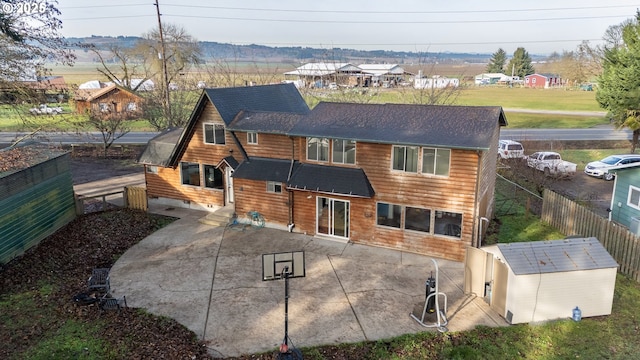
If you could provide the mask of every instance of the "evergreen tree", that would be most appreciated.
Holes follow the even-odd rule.
[[[513,57],[510,61],[507,69],[507,75],[519,76],[520,78],[524,78],[524,76],[529,75],[535,73],[535,70],[532,65],[532,60],[527,51],[523,48],[519,46],[514,53]]]
[[[506,63],[506,59],[507,55],[505,51],[500,47],[492,56],[486,69],[486,73],[504,73],[504,67]]]
[[[633,131],[633,135],[631,147],[631,153],[635,152],[640,134],[640,11],[636,15],[635,21],[625,24],[622,30],[622,41],[617,46],[605,47],[603,61],[603,72],[599,77],[596,98],[601,107],[609,111],[609,116],[618,128],[627,127]]]

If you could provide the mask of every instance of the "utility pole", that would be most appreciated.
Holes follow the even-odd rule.
[[[163,106],[164,114],[167,120],[167,124],[169,127],[173,126],[173,122],[171,119],[171,108],[170,104],[169,81],[167,69],[166,54],[166,49],[165,45],[162,25],[161,20],[161,14],[159,8],[159,4],[158,0],[153,4],[156,6],[160,40],[161,44],[161,53],[159,54],[161,58],[162,68],[162,77],[163,95],[164,99],[163,102]]]

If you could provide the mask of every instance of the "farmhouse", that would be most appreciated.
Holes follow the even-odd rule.
[[[114,84],[102,88],[77,90],[75,95],[76,111],[80,113],[109,114],[122,114],[134,116],[140,113],[141,109],[142,97],[127,89]]]
[[[304,87],[309,87],[322,88],[328,86],[329,82],[344,85],[357,86],[362,82],[361,69],[354,65],[349,63],[342,63],[320,62],[318,63],[308,63],[301,66],[292,71],[284,73],[286,79],[296,81]]]
[[[547,88],[558,87],[563,85],[562,80],[559,75],[555,74],[548,74],[550,73],[540,74],[536,73],[534,74],[526,75],[524,81],[525,87],[540,88]]]
[[[369,104],[321,103],[310,111],[293,83],[250,87],[205,89],[185,129],[169,131],[150,141],[139,160],[145,167],[147,190],[150,202],[214,211],[223,207],[231,208],[240,216],[256,210],[263,215],[268,226],[346,241],[393,248],[461,261],[467,246],[476,245],[483,221],[492,217],[497,147],[500,127],[507,124],[501,107],[435,106],[399,104]],[[171,141],[177,141],[169,152]]]

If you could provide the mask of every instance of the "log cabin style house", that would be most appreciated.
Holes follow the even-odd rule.
[[[112,84],[105,87],[96,89],[80,89],[76,91],[74,98],[77,112],[81,114],[106,115],[120,115],[129,118],[140,116],[142,107],[141,106],[144,99],[133,91],[117,85]]]
[[[233,207],[240,218],[252,210],[263,214],[268,226],[339,240],[391,248],[459,261],[463,261],[466,246],[478,246],[479,235],[493,214],[497,146],[501,126],[506,125],[506,119],[501,107],[439,106],[395,104],[320,103],[311,111],[293,84],[279,84],[249,87],[204,89],[185,128],[166,131],[150,141],[138,160],[145,165],[147,194],[150,202],[215,211],[222,207]]]

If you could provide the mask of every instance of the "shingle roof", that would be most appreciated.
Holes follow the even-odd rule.
[[[294,113],[303,114],[309,112],[309,108],[297,89],[292,83],[245,87],[204,89],[206,94],[211,103],[215,105],[225,124],[229,125],[240,111],[252,111],[273,112]]]
[[[507,124],[501,106],[454,106],[432,105],[331,103],[324,102],[319,104],[296,124],[288,134],[292,136],[302,136],[338,138],[381,143],[488,150],[492,144],[494,131],[498,126]]]
[[[164,131],[150,140],[138,158],[137,162],[142,164],[149,165],[163,166],[165,167],[169,166],[169,162],[183,130],[182,128],[172,128]]]
[[[497,245],[507,263],[516,275],[562,272],[612,268],[617,268],[618,264],[596,238],[590,238],[576,238],[559,240],[501,244]]]
[[[250,159],[241,163],[235,170],[233,174],[234,179],[235,178],[264,181],[271,181],[286,182],[290,173],[291,165],[291,161],[289,160],[276,159],[253,157],[248,158]]]
[[[251,131],[263,133],[271,133],[284,134],[288,133],[291,129],[299,120],[303,114],[285,113],[263,112],[242,111],[236,117],[227,127],[227,129],[232,131],[236,130],[245,131]]]
[[[321,193],[332,194],[336,194],[359,197],[371,198],[375,193],[366,175],[362,169],[354,168],[349,168],[301,163],[295,170],[288,184],[288,189],[307,190]]]

